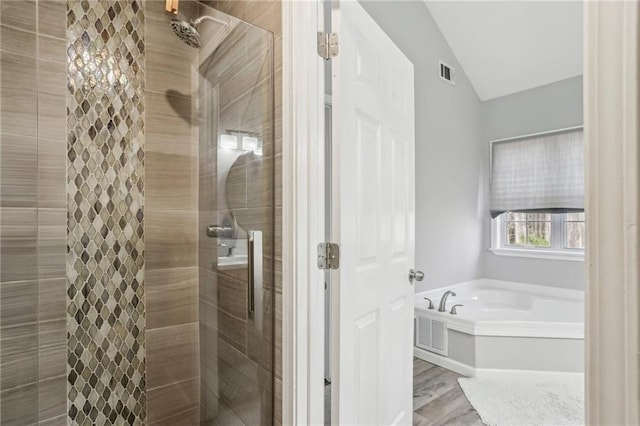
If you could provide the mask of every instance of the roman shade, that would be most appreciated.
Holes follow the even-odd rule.
[[[493,142],[491,149],[491,168],[490,211],[493,218],[507,211],[524,212],[557,213],[581,211],[584,209],[584,153],[582,128],[572,130]]]

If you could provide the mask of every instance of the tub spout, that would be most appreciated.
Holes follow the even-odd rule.
[[[456,293],[452,291],[448,290],[450,291],[445,292],[440,301],[438,312],[445,312],[446,310],[446,301],[449,295],[454,296],[456,296]]]

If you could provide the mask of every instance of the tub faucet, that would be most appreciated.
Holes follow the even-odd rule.
[[[428,301],[429,305],[428,304],[428,309],[434,309],[434,306],[432,300],[426,297],[423,298],[427,301]]]
[[[454,304],[450,311],[450,314],[455,315],[457,315],[457,307],[463,307],[463,305],[461,304]]]
[[[454,292],[449,290],[445,292],[440,301],[438,312],[445,312],[446,310],[446,301],[449,295],[456,296],[456,292],[455,294]]]

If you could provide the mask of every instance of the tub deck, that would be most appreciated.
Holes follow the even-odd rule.
[[[480,336],[548,337],[553,338],[584,338],[584,292],[529,284],[491,280],[478,280],[419,293],[415,295],[415,310],[438,316],[447,321],[449,329]],[[448,290],[454,291],[456,296],[448,296],[445,313],[436,312],[441,296]],[[457,309],[458,315],[452,315],[448,312],[454,304],[463,304]],[[424,297],[431,298],[436,308],[430,311]]]

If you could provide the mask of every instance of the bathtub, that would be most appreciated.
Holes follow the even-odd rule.
[[[484,372],[507,371],[555,372],[576,373],[584,371],[584,292],[522,283],[482,279],[415,294],[415,315],[416,325],[414,354],[422,359],[469,376],[478,376]],[[456,296],[448,296],[445,312],[437,312],[442,295],[448,290],[455,292]],[[449,314],[453,304],[461,304],[456,315]],[[432,299],[435,309],[429,309],[425,297]]]

